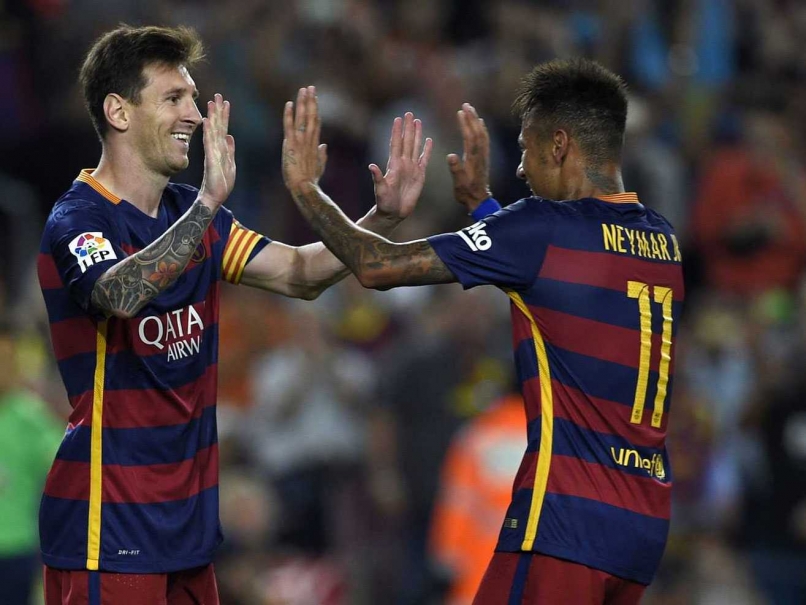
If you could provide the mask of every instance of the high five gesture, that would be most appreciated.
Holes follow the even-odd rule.
[[[236,172],[235,157],[235,142],[233,136],[228,133],[228,129],[230,113],[230,102],[224,100],[221,94],[215,94],[214,99],[207,104],[207,116],[202,120],[205,160],[204,176],[199,192],[199,197],[203,203],[214,211],[225,202],[234,187]]]
[[[409,216],[415,208],[424,184],[426,169],[432,152],[433,141],[427,137],[421,152],[422,138],[422,124],[419,119],[415,119],[412,113],[408,111],[403,119],[395,118],[390,139],[390,150],[385,175],[376,164],[370,164],[369,169],[373,177],[376,201],[378,209],[381,213],[403,219]]]

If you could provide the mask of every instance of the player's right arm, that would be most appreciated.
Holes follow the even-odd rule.
[[[133,317],[150,301],[173,284],[183,272],[195,251],[212,219],[228,197],[234,185],[236,170],[234,159],[234,138],[227,133],[230,109],[230,103],[217,94],[214,101],[208,102],[208,115],[203,121],[203,139],[205,154],[205,173],[198,197],[187,212],[159,238],[141,251],[125,258],[105,271],[95,282],[91,295],[92,306],[106,315],[127,318]]]
[[[394,287],[445,283],[460,281],[466,288],[484,283],[516,288],[527,285],[534,279],[537,255],[524,256],[523,252],[540,246],[540,236],[522,216],[523,204],[501,211],[460,232],[401,244],[392,242],[355,225],[318,186],[320,171],[318,116],[318,106],[314,87],[300,89],[296,104],[287,102],[284,114],[283,173],[285,182],[299,210],[330,251],[354,273],[362,285],[369,288],[386,289]]]

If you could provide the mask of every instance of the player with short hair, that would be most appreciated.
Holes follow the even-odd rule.
[[[625,86],[619,77],[590,60],[556,61],[538,65],[525,79],[514,106],[523,124],[519,138],[523,156],[516,174],[527,181],[533,194],[460,231],[407,243],[393,243],[352,224],[317,185],[315,124],[319,121],[314,88],[300,89],[295,106],[289,101],[284,114],[284,179],[299,209],[328,246],[367,287],[383,289],[399,286],[459,282],[466,288],[484,284],[496,285],[510,296],[515,362],[526,409],[528,446],[516,479],[496,550],[474,601],[478,604],[627,605],[637,603],[660,563],[669,527],[671,475],[665,443],[672,385],[674,341],[683,298],[681,259],[673,229],[663,217],[640,204],[636,194],[623,191],[620,166],[627,109]],[[460,112],[466,160],[449,157],[459,200],[483,213],[499,205],[489,197],[487,171],[488,137],[484,124],[468,104]]]
[[[194,101],[198,93],[190,72],[203,56],[202,42],[190,28],[120,27],[101,36],[87,55],[80,76],[89,113],[103,145],[99,167],[83,171],[55,205],[45,225],[37,271],[49,315],[53,346],[72,409],[67,430],[47,480],[40,510],[41,551],[45,565],[45,592],[47,605],[98,604],[219,603],[211,559],[222,538],[218,519],[218,456],[215,408],[217,377],[219,287],[222,280],[249,285],[292,297],[311,299],[350,273],[321,243],[298,247],[285,246],[243,227],[223,205],[235,182],[234,138],[227,133],[231,105],[216,93],[203,119]],[[360,221],[365,228],[387,234],[413,210],[421,188],[432,143],[418,156],[423,128],[411,113],[394,121],[387,173],[372,165],[377,205]],[[170,177],[188,166],[189,141],[201,124],[205,156],[204,177],[200,189],[170,182]],[[410,156],[400,155],[404,144]]]

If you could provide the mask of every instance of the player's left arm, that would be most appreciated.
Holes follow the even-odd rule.
[[[385,175],[375,163],[368,166],[374,182],[376,206],[356,224],[366,232],[380,235],[379,241],[390,235],[396,226],[414,210],[422,188],[432,147],[431,139],[422,140],[422,124],[410,112],[403,117],[394,119],[390,140],[389,158]],[[313,299],[328,287],[346,277],[352,271],[320,242],[295,248],[276,241],[262,249],[244,269],[241,283],[298,298]],[[326,145],[320,145],[315,150],[314,178],[319,179],[326,163]],[[308,125],[299,126],[312,128],[310,134],[318,141],[319,122],[318,117]],[[394,251],[402,258],[415,254],[415,250],[398,246],[402,249]],[[417,249],[433,252],[425,242],[418,242]]]
[[[286,185],[299,209],[330,251],[343,262],[365,287],[382,289],[396,286],[447,283],[457,280],[425,239],[401,244],[394,243],[353,223],[318,186],[324,146],[319,145],[319,120],[315,88],[309,87],[298,92],[296,115],[291,101],[286,105],[284,113],[283,175]],[[417,158],[420,138],[404,130],[400,152],[410,163],[427,164],[430,142],[426,141],[426,150]],[[405,179],[400,179],[392,188],[405,189],[409,186]],[[418,197],[422,185],[415,191]]]

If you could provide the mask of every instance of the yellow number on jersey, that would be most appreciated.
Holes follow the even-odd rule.
[[[640,319],[640,348],[638,377],[631,417],[631,424],[641,424],[648,386],[652,336],[652,313],[650,295],[650,286],[642,282],[628,281],[627,288],[628,297],[638,300]],[[651,423],[652,427],[659,428],[661,424],[668,385],[672,340],[672,312],[673,292],[670,287],[654,286],[654,302],[661,304],[663,321],[659,375]]]

